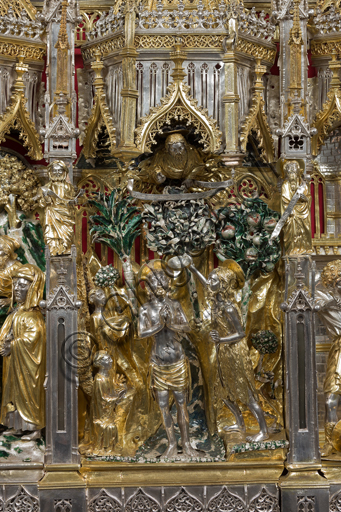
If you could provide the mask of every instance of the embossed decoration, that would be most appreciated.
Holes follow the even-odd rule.
[[[135,131],[135,142],[138,149],[141,153],[152,152],[152,147],[156,142],[155,137],[162,132],[163,127],[169,125],[173,122],[194,128],[194,133],[201,136],[199,141],[203,146],[205,151],[215,152],[220,148],[221,142],[221,133],[218,128],[216,121],[208,116],[208,110],[197,106],[197,101],[189,96],[190,87],[184,84],[185,73],[182,66],[183,61],[186,59],[186,55],[182,50],[182,40],[180,39],[175,44],[175,51],[170,54],[175,63],[175,68],[172,74],[173,82],[168,88],[168,93],[165,97],[161,99],[161,104],[157,107],[151,107],[149,115],[141,119],[141,124]]]
[[[15,496],[6,501],[5,508],[4,507],[5,512],[39,512],[39,500],[35,497],[28,493],[24,487],[20,487]]]
[[[202,512],[204,509],[202,503],[187,492],[185,488],[182,488],[180,492],[174,497],[169,500],[166,504],[165,508],[165,512]]]
[[[242,499],[238,496],[232,493],[224,486],[223,489],[210,500],[208,504],[208,512],[245,512],[246,510],[245,504]]]
[[[329,511],[332,512],[340,512],[341,510],[341,491],[340,491],[333,496],[332,497],[329,504]]]
[[[153,498],[149,496],[140,488],[128,501],[125,507],[125,512],[161,512],[161,508],[158,502]]]
[[[89,512],[122,512],[122,507],[118,500],[110,495],[103,489],[102,489],[99,494],[92,499],[89,504]]]
[[[248,512],[280,512],[279,505],[277,497],[276,497],[269,493],[265,487],[263,487],[262,491],[254,498],[251,500]]]

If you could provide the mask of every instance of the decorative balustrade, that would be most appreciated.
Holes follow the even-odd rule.
[[[120,10],[115,14],[112,6],[108,12],[103,12],[99,18],[93,25],[92,30],[88,34],[88,40],[92,40],[102,38],[109,35],[116,33],[124,28],[124,13],[123,15],[124,7],[123,3]]]
[[[263,10],[258,14],[256,11],[255,6],[249,11],[245,9],[240,13],[239,32],[246,35],[250,35],[257,38],[264,39],[270,42],[273,38],[275,30],[275,25],[267,14]]]
[[[225,32],[230,14],[225,2],[222,1],[217,8],[211,11],[205,9],[202,0],[200,0],[196,9],[189,10],[185,9],[184,0],[180,0],[176,9],[168,10],[164,8],[162,0],[157,0],[156,10],[148,11],[142,3],[138,6],[138,14],[136,22],[136,26],[137,32],[144,31],[175,31],[193,31],[198,32],[210,30]],[[239,13],[239,33],[249,35],[270,42],[274,36],[275,26],[271,20],[263,11],[259,15],[254,7],[251,10],[241,9]],[[109,13],[103,13],[99,19],[95,22],[92,29],[88,34],[88,40],[99,39],[119,31],[123,29],[124,23],[124,7],[123,5],[117,14],[113,14],[113,8],[110,9]]]
[[[0,19],[0,35],[5,36],[13,36],[19,38],[26,38],[41,41],[41,36],[44,30],[42,23],[38,20],[33,21],[29,19],[25,10],[22,10],[20,16],[17,17],[14,13],[13,9],[9,7],[6,15],[2,16]]]
[[[316,27],[320,34],[329,34],[335,32],[341,32],[341,13],[334,8],[336,7],[332,5],[328,11],[323,13],[317,8],[316,15],[314,19],[315,28]]]

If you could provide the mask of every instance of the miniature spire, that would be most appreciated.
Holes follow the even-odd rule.
[[[67,8],[68,4],[67,0],[63,0],[62,4],[62,8],[60,26],[57,43],[56,43],[55,47],[57,50],[57,82],[55,94],[57,97],[61,93],[67,95],[68,91],[68,51],[70,48],[68,40],[67,27]]]

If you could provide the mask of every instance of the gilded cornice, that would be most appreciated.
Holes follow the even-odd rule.
[[[235,50],[248,56],[254,58],[260,58],[272,65],[275,60],[277,49],[273,44],[263,45],[258,42],[239,37]],[[116,52],[125,46],[125,39],[123,34],[118,34],[113,37],[99,41],[95,41],[87,43],[82,46],[82,54],[85,61],[90,60],[98,49],[103,56]],[[212,49],[222,51],[223,41],[227,34],[182,34],[183,47],[186,49]],[[177,36],[168,34],[167,35],[157,34],[136,34],[134,41],[135,48],[138,50],[159,49],[172,49],[175,44]]]
[[[250,57],[252,57],[256,59],[260,59],[269,63],[272,64],[274,63],[277,51],[277,48],[273,44],[266,46],[267,45],[262,45],[257,42],[251,41],[239,36],[236,46],[235,44],[235,51],[243,53]]]
[[[266,72],[266,68],[260,65],[261,58],[259,58],[255,69],[256,75],[256,82],[253,89],[252,104],[248,114],[245,119],[241,127],[240,140],[241,148],[245,153],[247,144],[248,138],[252,131],[256,131],[262,156],[269,162],[274,161],[274,144],[264,107],[263,92],[264,87],[262,81],[262,75]]]
[[[337,37],[334,36],[332,39],[316,39],[311,41],[311,47],[312,57],[315,58],[327,56],[331,57],[332,53],[341,54],[341,32],[340,35]]]
[[[39,136],[34,124],[30,117],[29,113],[26,108],[26,103],[27,101],[24,94],[25,89],[22,76],[28,69],[28,65],[23,64],[24,58],[23,56],[19,56],[19,62],[16,66],[17,76],[10,102],[4,113],[0,117],[0,143],[6,139],[6,135],[13,129],[17,129],[19,132],[19,136],[23,141],[23,145],[28,148],[28,155],[35,160],[41,160],[43,157]]]
[[[341,82],[339,76],[340,65],[337,60],[336,53],[333,53],[331,63],[328,65],[333,73],[333,76],[330,89],[327,95],[327,100],[324,104],[321,110],[317,113],[313,127],[316,128],[317,132],[312,138],[312,153],[315,157],[318,153],[325,140],[333,129],[341,124]]]
[[[140,153],[151,152],[153,144],[156,144],[155,137],[158,133],[162,133],[162,128],[166,125],[170,125],[172,120],[179,121],[187,126],[191,126],[195,127],[195,133],[200,134],[201,138],[199,142],[204,146],[204,151],[214,152],[220,149],[222,135],[215,120],[208,116],[208,110],[198,106],[197,101],[189,96],[190,87],[184,84],[185,73],[182,67],[182,62],[187,58],[178,39],[175,43],[175,51],[171,53],[171,58],[175,63],[175,67],[172,74],[173,80],[168,89],[168,94],[162,99],[159,106],[151,108],[149,114],[145,117],[141,119],[141,123],[135,131],[135,143]]]
[[[0,55],[8,57],[15,59],[21,55],[27,60],[35,60],[42,61],[44,56],[46,52],[46,45],[44,44],[31,41],[20,40],[17,38],[8,38],[4,36],[0,36]]]
[[[99,51],[96,52],[96,62],[92,63],[92,67],[96,73],[95,82],[94,80],[95,92],[94,105],[87,125],[85,129],[83,148],[83,151],[85,158],[95,158],[98,139],[99,134],[102,127],[105,126],[110,140],[110,152],[113,156],[116,144],[116,132],[112,122],[112,117],[106,103],[106,98],[104,90],[104,82],[101,75],[103,67],[103,62],[100,61],[101,56]]]
[[[82,55],[84,60],[87,61],[93,58],[98,50],[102,56],[108,55],[108,54],[116,52],[124,48],[125,44],[125,36],[121,33],[107,39],[103,40],[99,42],[93,41],[95,42],[84,44],[82,47]]]

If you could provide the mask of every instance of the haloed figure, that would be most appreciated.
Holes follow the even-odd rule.
[[[189,370],[189,364],[179,339],[182,335],[191,330],[181,306],[178,301],[170,299],[167,295],[169,288],[170,280],[163,270],[150,270],[147,276],[146,281],[150,294],[151,299],[140,308],[139,315],[139,336],[143,338],[153,336],[155,341],[151,353],[151,385],[162,414],[163,423],[167,434],[168,446],[162,458],[173,458],[177,456],[177,443],[174,430],[174,425],[169,406],[170,391],[172,392],[176,403],[178,422],[181,434],[183,455],[190,457],[197,457],[200,453],[191,446],[189,435],[189,418],[187,408],[187,397],[190,383]]]
[[[230,260],[229,268],[219,267],[211,272],[207,280],[194,266],[190,265],[190,270],[196,274],[206,288],[207,297],[211,303],[212,329],[210,333],[210,337],[217,347],[218,370],[222,384],[227,392],[227,398],[224,402],[235,416],[236,424],[226,428],[226,431],[238,431],[245,433],[246,428],[242,414],[237,404],[237,400],[247,406],[258,422],[260,430],[256,435],[247,437],[247,441],[260,442],[269,437],[264,413],[259,404],[250,354],[241,321],[241,315],[234,296],[235,291],[243,286],[244,282],[243,269],[235,262]]]

